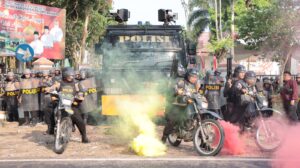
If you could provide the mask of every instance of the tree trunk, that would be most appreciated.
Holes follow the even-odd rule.
[[[215,20],[216,34],[217,39],[219,42],[219,28],[218,24],[219,26],[218,19],[218,7],[217,0],[214,0],[215,4],[215,13],[216,17],[215,15]]]
[[[219,24],[220,34],[220,38],[223,39],[222,26],[222,9],[221,11],[222,7],[222,0],[219,0]]]
[[[291,58],[293,52],[295,47],[294,46],[290,46],[287,51],[286,54],[286,56],[281,67],[280,72],[280,84],[282,84],[283,78],[283,74],[284,72],[289,59]]]
[[[234,19],[235,21],[234,14],[234,0],[231,0],[231,35],[234,43],[235,39],[235,34],[234,30],[235,32],[234,25]],[[235,58],[234,48],[234,44],[233,47],[231,49],[231,55],[233,62]]]
[[[79,61],[77,64],[78,67],[80,63],[82,63],[85,53],[86,47],[86,40],[88,36],[88,26],[89,20],[89,16],[88,14],[85,18],[83,30],[81,45],[81,50],[80,54]]]

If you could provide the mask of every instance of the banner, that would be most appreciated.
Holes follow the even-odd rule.
[[[57,8],[34,4],[27,2],[23,2],[8,0],[0,0],[0,55],[6,56],[15,55],[16,49],[18,45],[23,44],[28,44],[33,48],[34,52],[34,57],[37,58],[44,57],[50,59],[64,59],[65,51],[65,26],[66,10]]]

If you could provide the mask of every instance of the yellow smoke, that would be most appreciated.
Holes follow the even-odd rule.
[[[159,96],[148,95],[150,96],[133,96],[127,100],[123,100],[117,103],[117,109],[119,113],[120,120],[118,124],[118,132],[121,136],[129,141],[129,147],[138,155],[143,156],[147,156],[151,157],[164,155],[166,150],[166,146],[161,142],[156,133],[156,125],[152,122],[153,118],[160,109],[161,111],[162,104],[161,99],[158,98]]]

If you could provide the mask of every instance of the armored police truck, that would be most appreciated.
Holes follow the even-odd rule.
[[[96,46],[96,52],[102,56],[102,72],[103,94],[101,97],[103,115],[118,115],[120,110],[117,106],[118,102],[126,100],[135,101],[145,100],[142,96],[155,96],[160,102],[164,102],[164,92],[170,83],[169,81],[176,76],[177,70],[177,66],[180,64],[187,68],[189,63],[196,63],[194,58],[195,52],[194,45],[187,45],[183,35],[183,30],[181,26],[172,24],[176,18],[176,14],[173,14],[171,10],[160,9],[158,12],[159,21],[164,23],[161,25],[152,25],[147,22],[143,25],[140,21],[137,25],[128,25],[124,24],[128,19],[131,13],[126,9],[121,9],[113,15],[120,24],[107,27],[106,34],[102,43]],[[163,111],[163,104],[158,110],[161,114]]]

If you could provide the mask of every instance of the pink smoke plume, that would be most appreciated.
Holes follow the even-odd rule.
[[[237,155],[244,154],[246,150],[245,149],[246,147],[244,142],[240,137],[239,131],[239,127],[232,124],[228,122],[222,121],[220,121],[220,123],[224,129],[225,135],[224,145],[222,151],[223,151],[231,155]]]
[[[289,126],[291,127],[287,128],[285,137],[283,142],[281,146],[274,154],[274,160],[272,164],[272,167],[275,168],[300,168],[300,124],[299,124],[295,126]]]

